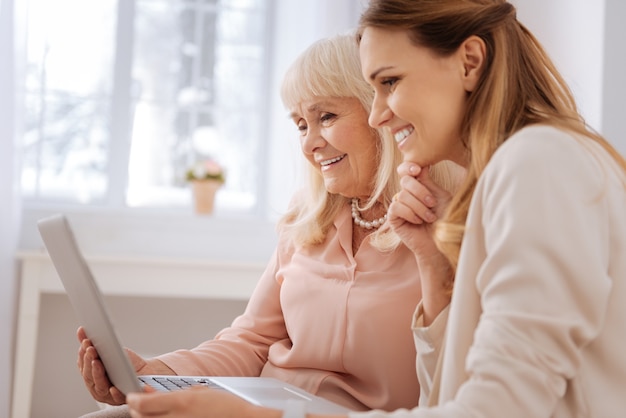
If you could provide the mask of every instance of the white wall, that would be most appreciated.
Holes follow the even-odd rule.
[[[614,144],[622,154],[626,157],[626,49],[623,44],[626,39],[626,3],[622,0],[606,0],[606,21],[604,31],[604,67],[603,71],[604,81],[603,85],[602,118],[601,132]]]
[[[605,136],[622,154],[626,156],[626,107],[623,102],[626,95],[626,53],[622,42],[626,39],[626,27],[623,23],[626,19],[626,3],[622,0],[510,0],[518,8],[518,19],[528,27],[542,43],[569,84],[575,96],[581,112],[591,126]]]
[[[576,98],[582,114],[591,126],[599,130],[601,126],[602,100],[602,83],[604,28],[604,2],[600,0],[513,0],[510,2],[516,5],[518,13],[518,20],[528,27],[543,45],[570,86]]]
[[[16,300],[16,289],[15,268],[13,256],[17,244],[18,222],[19,216],[17,192],[14,186],[17,173],[15,143],[15,115],[13,101],[15,94],[14,86],[13,33],[12,35],[14,6],[13,0],[0,0],[0,64],[0,122],[0,203],[0,261],[0,417],[9,416],[13,355],[13,335]]]

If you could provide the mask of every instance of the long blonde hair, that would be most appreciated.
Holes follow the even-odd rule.
[[[318,97],[330,97],[357,98],[369,115],[373,99],[373,91],[362,76],[358,47],[354,41],[355,33],[350,32],[319,40],[312,44],[295,60],[284,76],[281,88],[281,96],[284,106],[288,109],[293,109],[303,101]],[[306,175],[307,187],[301,198],[296,200],[279,222],[282,233],[298,245],[313,245],[322,243],[340,210],[347,204],[348,198],[327,192],[322,177],[310,164],[306,164]],[[387,130],[376,130],[378,167],[371,196],[364,206],[369,208],[379,201],[387,209],[394,194],[400,189],[399,178],[395,170],[402,158],[393,138]],[[372,236],[372,242],[382,250],[394,248],[400,242],[396,235],[388,228],[382,228]],[[447,184],[453,182],[445,180],[450,177],[446,165],[442,164],[432,169],[433,178]]]
[[[435,236],[438,246],[456,269],[468,211],[478,178],[496,150],[514,133],[531,124],[548,124],[594,140],[606,150],[626,173],[626,160],[602,137],[589,128],[579,113],[573,96],[564,80],[536,38],[517,20],[515,7],[504,0],[371,0],[360,20],[360,28],[373,27],[395,30],[406,30],[413,44],[424,46],[443,56],[452,55],[469,36],[476,35],[486,43],[487,59],[477,89],[469,95],[467,112],[462,123],[462,139],[469,153],[470,162],[465,180],[453,198],[443,219],[437,223]]]

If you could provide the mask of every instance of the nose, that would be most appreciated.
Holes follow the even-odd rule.
[[[375,95],[374,99],[368,120],[369,125],[373,128],[377,129],[383,127],[391,119],[393,115],[391,111],[384,100]]]
[[[304,154],[313,154],[318,148],[322,148],[326,143],[325,139],[317,129],[309,129],[305,135],[301,137],[301,148]]]

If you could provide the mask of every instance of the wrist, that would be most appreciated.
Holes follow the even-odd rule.
[[[443,309],[447,307],[451,300],[452,288],[454,281],[454,275],[452,267],[446,258],[441,254],[426,260],[422,259],[418,264],[422,291],[422,303],[424,326],[429,326]]]
[[[136,372],[139,374],[162,375],[176,375],[177,373],[160,360],[155,358],[152,358],[145,361],[144,365]]]

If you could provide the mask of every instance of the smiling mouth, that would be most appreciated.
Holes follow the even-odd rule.
[[[414,127],[410,127],[401,130],[395,133],[394,136],[396,143],[400,143],[401,142],[405,139],[414,131]]]
[[[322,161],[321,160],[319,164],[323,167],[326,167],[337,162],[342,160],[343,159],[347,156],[347,154],[343,154],[343,155],[326,160]]]

